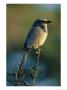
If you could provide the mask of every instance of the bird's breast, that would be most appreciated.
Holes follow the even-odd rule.
[[[38,30],[37,29],[36,34],[34,38],[35,39],[32,46],[34,48],[38,48],[38,47],[43,45],[47,37],[48,33],[49,32],[45,32],[42,30]]]
[[[39,27],[38,27],[34,29],[32,29],[27,38],[25,46],[28,48],[32,48],[37,49],[38,47],[43,45],[47,37],[48,34],[49,33],[43,30]]]

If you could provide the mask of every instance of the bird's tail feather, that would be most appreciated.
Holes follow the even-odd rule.
[[[29,51],[24,51],[24,54],[22,59],[20,63],[16,74],[16,79],[23,71],[23,66],[25,63],[29,54]]]

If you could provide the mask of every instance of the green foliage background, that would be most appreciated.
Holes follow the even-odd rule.
[[[61,5],[59,4],[7,4],[6,9],[6,13],[7,11],[6,16],[7,26],[6,30],[7,28],[6,34],[7,32],[7,54],[15,51],[21,51],[23,47],[24,42],[27,35],[32,26],[33,22],[37,19],[41,17],[44,17],[52,21],[52,23],[48,25],[48,37],[45,44],[43,46],[41,56],[43,58],[45,58],[45,61],[48,65],[49,70],[51,70],[53,76],[56,76],[58,79],[60,84],[60,65],[61,67],[60,63],[61,65],[60,58],[60,29],[61,31],[60,25],[61,19],[60,21],[61,17],[60,15],[61,13]]]

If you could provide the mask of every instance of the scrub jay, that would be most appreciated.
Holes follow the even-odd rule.
[[[24,53],[23,57],[18,68],[18,70],[16,76],[17,77],[22,71],[23,73],[23,66],[25,62],[30,51],[30,50],[34,49],[38,52],[36,53],[40,52],[40,49],[46,40],[47,39],[48,31],[47,24],[52,22],[46,19],[38,19],[36,20],[35,21],[32,26],[31,30],[29,32],[25,41],[23,49]]]

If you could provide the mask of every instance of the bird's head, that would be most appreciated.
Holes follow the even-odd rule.
[[[44,27],[48,25],[47,24],[51,23],[51,21],[46,19],[41,18],[36,20],[35,21],[33,25],[34,26],[39,26],[43,29],[46,28]]]

